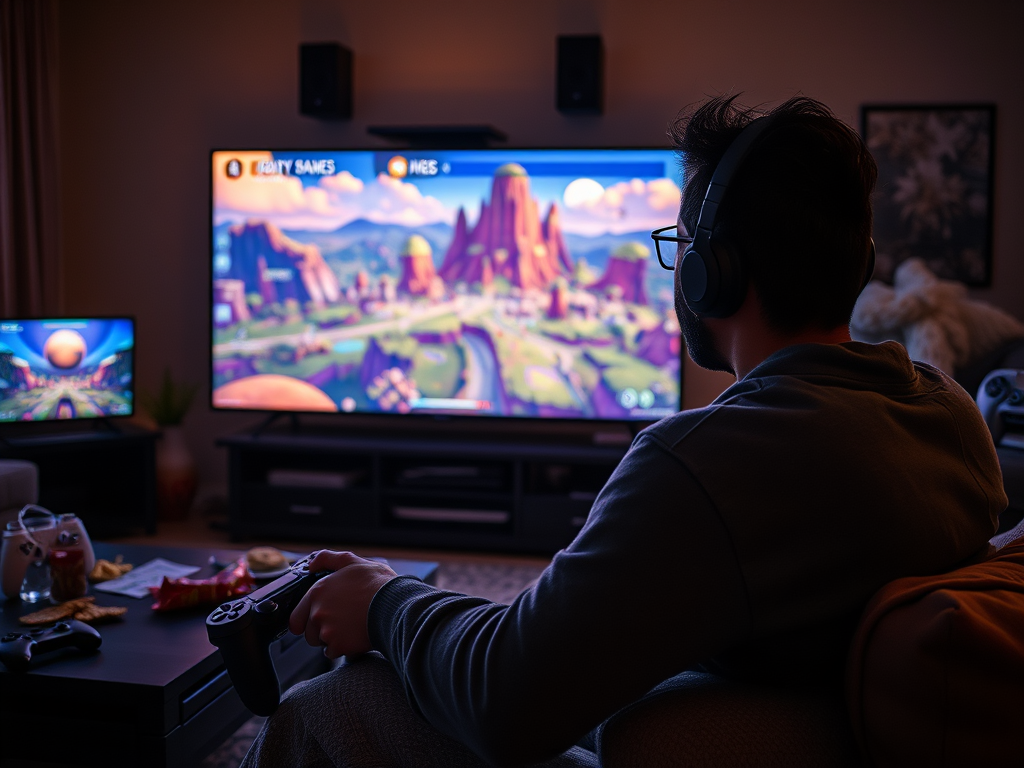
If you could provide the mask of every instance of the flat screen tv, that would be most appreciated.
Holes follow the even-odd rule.
[[[290,412],[340,412],[650,421],[680,410],[680,335],[673,308],[671,273],[659,268],[649,232],[676,222],[681,183],[678,159],[670,149],[480,149],[428,151],[213,151],[212,156],[212,297],[211,396],[213,408]]]
[[[134,319],[123,318],[38,319],[0,319],[0,423],[90,419],[132,416],[134,409]]]

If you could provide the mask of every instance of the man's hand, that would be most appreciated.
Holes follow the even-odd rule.
[[[310,646],[324,646],[327,658],[337,658],[343,655],[356,655],[372,650],[368,634],[367,619],[370,603],[379,588],[398,574],[382,563],[358,557],[350,552],[336,552],[325,550],[319,552],[309,564],[310,572],[329,570],[334,572],[316,582],[302,598],[290,616],[289,627],[293,634],[304,634]]]

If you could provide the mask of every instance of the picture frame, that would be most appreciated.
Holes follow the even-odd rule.
[[[974,288],[991,285],[994,153],[996,109],[994,104],[966,104],[868,105],[861,108],[861,134],[878,165],[879,174],[873,200],[876,255],[875,278],[891,283],[897,266],[909,258],[920,258],[937,277],[958,281]]]

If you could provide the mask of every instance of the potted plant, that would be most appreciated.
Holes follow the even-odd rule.
[[[186,517],[196,493],[197,483],[196,465],[186,443],[181,425],[198,389],[197,385],[174,382],[169,369],[165,369],[161,386],[156,393],[140,393],[143,407],[161,429],[162,435],[156,450],[156,475],[158,495],[158,511],[161,519],[176,520]]]

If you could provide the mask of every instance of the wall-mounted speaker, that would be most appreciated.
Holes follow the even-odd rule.
[[[603,50],[602,39],[598,34],[584,36],[558,36],[557,41],[556,108],[561,112],[579,114],[601,114],[603,110]]]
[[[337,43],[311,43],[300,45],[300,57],[299,109],[301,114],[321,118],[352,118],[352,66],[353,58],[351,50]]]

